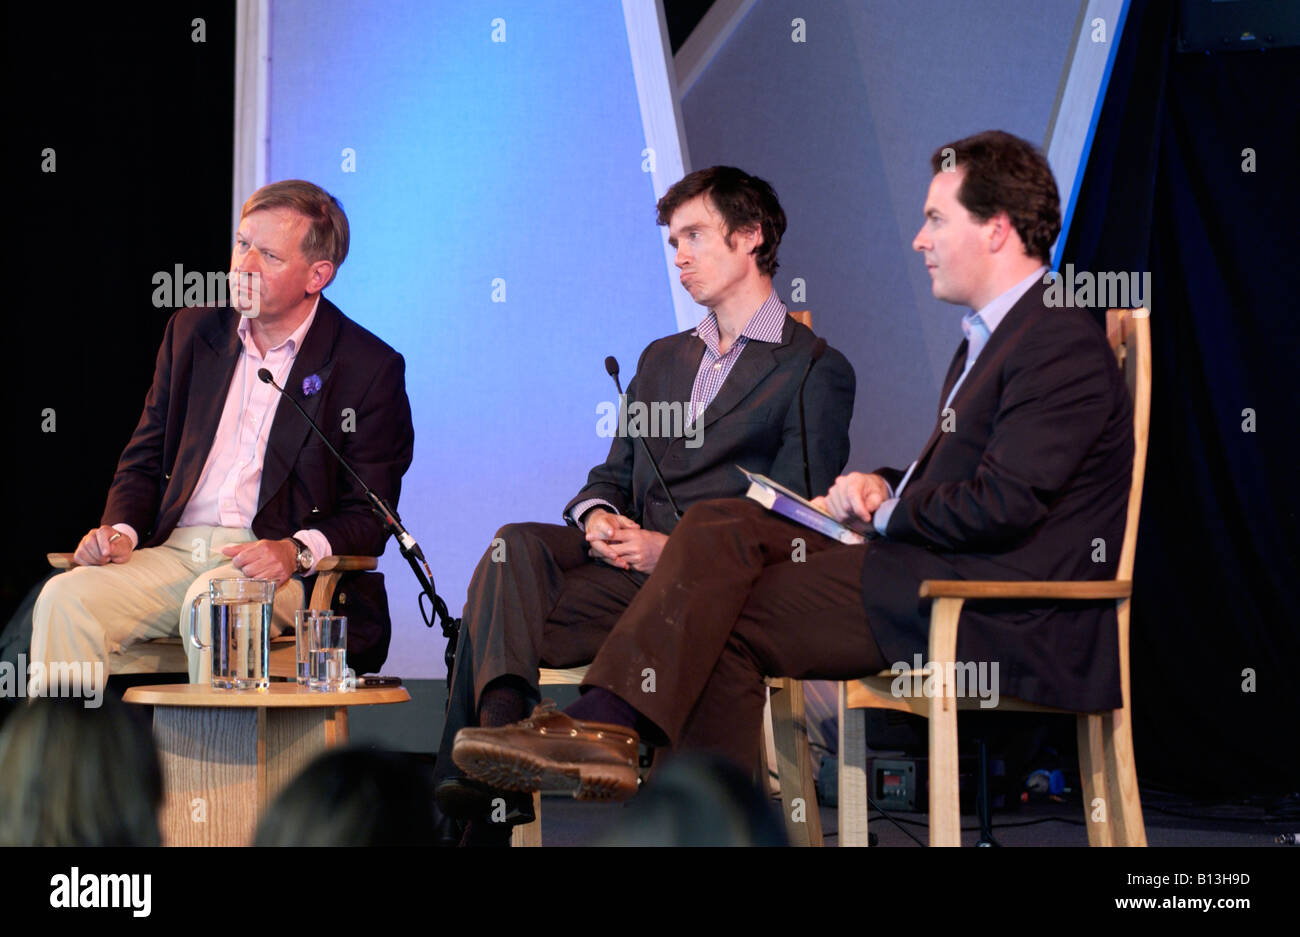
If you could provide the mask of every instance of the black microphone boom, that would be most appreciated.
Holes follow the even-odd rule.
[[[817,337],[814,341],[810,354],[810,358],[799,387],[798,400],[803,466],[806,493],[806,497],[811,500],[814,496],[812,491],[808,455],[808,448],[804,410],[804,387],[813,366],[827,350],[827,341],[821,337]]]
[[[410,565],[425,595],[429,597],[434,612],[441,621],[443,634],[449,639],[447,656],[449,669],[456,641],[459,620],[451,619],[446,604],[436,593],[432,573],[416,540],[406,529],[396,514],[377,493],[373,491],[331,443],[319,427],[294,398],[275,382],[269,369],[262,368],[256,373],[259,379],[273,387],[294,406],[339,462],[356,480],[370,504],[372,511],[384,521],[385,527],[398,541],[400,550]],[[426,624],[432,628],[433,621],[426,616]]]
[[[644,438],[638,435],[637,437],[641,442],[644,451],[650,463],[656,478],[666,494],[669,504],[673,511],[675,518],[680,521],[682,516],[662,475],[659,467]],[[624,396],[619,377],[619,366],[615,356],[608,356],[605,360],[605,365],[607,372],[613,379],[620,396]]]

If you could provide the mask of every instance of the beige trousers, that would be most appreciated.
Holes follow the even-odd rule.
[[[127,563],[75,568],[49,579],[34,605],[31,662],[42,662],[48,674],[52,665],[88,667],[99,661],[99,672],[107,675],[109,654],[135,643],[158,637],[179,635],[187,651],[190,682],[205,681],[210,674],[210,654],[194,648],[189,639],[190,603],[195,597],[207,593],[210,579],[241,576],[220,550],[226,545],[257,539],[251,530],[216,527],[177,528],[162,546],[133,550]],[[272,633],[278,634],[293,623],[294,610],[303,606],[302,582],[292,579],[276,591]],[[198,604],[199,637],[207,637],[208,602]]]

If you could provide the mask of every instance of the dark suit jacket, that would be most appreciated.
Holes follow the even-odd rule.
[[[238,313],[228,308],[191,308],[179,310],[168,323],[141,418],[120,458],[101,523],[130,523],[140,535],[140,546],[159,546],[171,534],[194,491],[211,448],[242,346],[236,332]],[[394,349],[352,321],[323,296],[284,386],[371,488],[396,507],[402,477],[412,460],[413,428],[404,383],[404,360]],[[335,554],[381,555],[387,535],[353,478],[339,465],[297,410],[281,399],[268,439],[253,530],[262,539],[285,539],[301,528],[324,532]],[[349,609],[349,666],[360,673],[377,669],[386,657],[391,629],[381,575],[352,576],[347,590]],[[303,378],[319,376],[320,391],[305,396]]]
[[[862,574],[867,617],[888,660],[912,662],[914,652],[926,652],[930,605],[917,597],[918,584],[925,579],[1114,579],[1121,550],[1133,458],[1132,402],[1104,333],[1086,310],[1045,307],[1037,284],[1005,315],[951,402],[956,429],[943,433],[941,417],[888,523],[885,539],[869,546]],[[1000,693],[1042,703],[1093,711],[1121,706],[1114,601],[1057,607],[1044,604],[968,602],[962,614],[956,655],[963,662],[998,661]],[[949,368],[940,401],[945,400],[965,365],[966,343],[962,343]],[[892,485],[900,483],[901,470],[879,469]],[[1099,561],[1098,539],[1104,544],[1104,561]]]
[[[736,465],[763,474],[796,491],[804,491],[797,394],[815,337],[810,330],[787,315],[779,344],[750,340],[702,419],[702,444],[692,449],[685,445],[687,438],[645,438],[682,513],[700,500],[743,496],[749,484]],[[848,431],[855,391],[855,374],[844,355],[829,348],[811,371],[804,393],[810,472],[814,493],[823,493],[844,467],[849,453]],[[629,436],[614,437],[606,462],[592,469],[586,485],[564,508],[565,520],[576,503],[593,498],[602,498],[649,530],[670,534],[677,522],[639,442]],[[654,341],[643,352],[627,390],[629,401],[688,403],[706,345],[692,330]]]

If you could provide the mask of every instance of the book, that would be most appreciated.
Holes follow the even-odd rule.
[[[844,544],[862,544],[867,538],[861,532],[854,530],[815,507],[807,500],[776,482],[760,474],[750,472],[742,467],[736,466],[751,482],[746,496],[772,511]]]

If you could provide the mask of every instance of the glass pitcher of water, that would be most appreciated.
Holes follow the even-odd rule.
[[[210,580],[208,595],[196,596],[191,605],[189,623],[189,639],[197,649],[211,651],[211,686],[224,689],[265,689],[269,687],[269,655],[270,627],[274,604],[275,582],[270,580],[230,578]],[[201,643],[196,632],[199,602],[209,599],[210,644]]]

